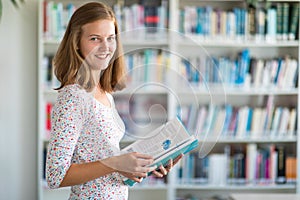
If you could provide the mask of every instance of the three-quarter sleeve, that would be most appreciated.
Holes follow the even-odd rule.
[[[52,112],[51,121],[52,126],[51,131],[51,137],[49,143],[47,156],[46,161],[46,178],[49,188],[58,188],[63,180],[65,175],[71,164],[72,160],[72,156],[78,139],[82,128],[84,117],[84,102],[78,93],[70,91],[62,91],[59,95]]]

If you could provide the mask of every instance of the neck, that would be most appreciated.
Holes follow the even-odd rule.
[[[101,69],[100,71],[96,70],[98,71],[94,71],[92,74],[93,80],[94,80],[96,84],[94,85],[98,85],[101,75]]]

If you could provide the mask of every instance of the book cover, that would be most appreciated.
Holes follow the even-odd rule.
[[[276,35],[277,40],[281,40],[282,39],[283,31],[283,25],[282,27],[283,19],[283,4],[280,2],[278,2],[276,8],[277,8],[276,13],[276,33],[277,37]]]
[[[156,33],[157,31],[158,25],[160,20],[159,17],[158,8],[160,7],[161,3],[162,2],[157,0],[153,1],[144,1],[146,0],[142,1],[142,5],[144,6],[144,19],[145,27],[147,28],[147,32],[150,33]]]
[[[299,23],[299,3],[296,3],[298,4],[292,6],[291,9],[290,19],[289,26],[289,40],[295,40],[296,38],[298,25]]]
[[[282,13],[282,38],[283,40],[287,40],[288,39],[289,31],[289,9],[290,7],[289,3],[284,2],[283,5],[282,10],[283,8]]]
[[[278,154],[277,155],[277,172],[276,183],[278,184],[282,184],[286,183],[286,155],[286,151],[284,147],[285,146],[278,146],[276,149]]]
[[[296,183],[297,173],[297,158],[294,156],[287,156],[286,161],[286,178],[288,183]]]
[[[267,10],[267,29],[266,40],[269,41],[275,41],[276,39],[276,25],[277,23],[276,18],[277,20],[276,15],[276,8],[274,7],[272,7]]]
[[[256,9],[251,3],[248,8],[248,24],[247,22],[248,30],[250,35],[250,39],[254,37],[256,33],[256,22],[255,17]]]

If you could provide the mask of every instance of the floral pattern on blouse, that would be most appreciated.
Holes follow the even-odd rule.
[[[120,152],[119,143],[124,133],[124,125],[115,108],[113,98],[108,92],[107,95],[111,103],[111,107],[105,106],[95,99],[90,92],[89,94],[77,84],[66,86],[59,91],[58,97],[53,109],[51,119],[52,128],[51,133],[51,137],[49,143],[46,164],[46,178],[50,188],[58,188],[71,164],[72,163],[84,163],[96,161],[118,154]],[[122,181],[123,177],[118,173],[113,173],[82,184],[71,187],[70,199],[110,199],[119,200],[127,199],[128,195],[128,188]]]

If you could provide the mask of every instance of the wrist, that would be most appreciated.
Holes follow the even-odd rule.
[[[101,160],[98,161],[98,162],[105,166],[111,173],[115,172],[119,172],[118,171],[116,167],[117,162],[116,161],[115,157],[111,157]]]

